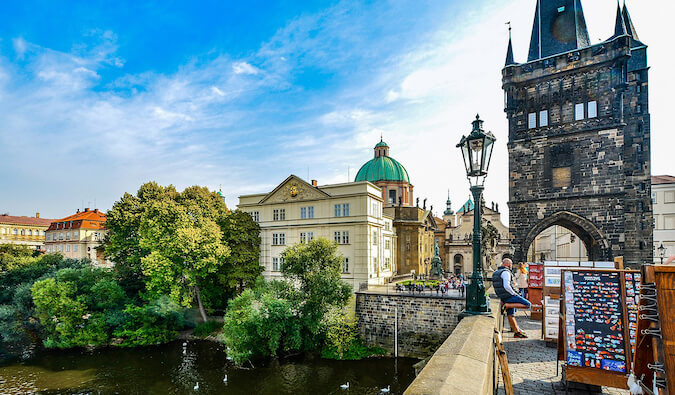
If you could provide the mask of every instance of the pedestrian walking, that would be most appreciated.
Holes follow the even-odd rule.
[[[517,271],[516,276],[516,283],[520,291],[520,296],[526,300],[528,296],[528,276],[529,276],[527,263],[521,262]]]
[[[494,289],[501,301],[501,310],[502,314],[506,313],[511,328],[514,333],[514,337],[521,338],[529,337],[519,328],[514,316],[516,308],[523,309],[531,309],[531,303],[517,294],[513,287],[513,276],[511,272],[512,262],[510,258],[505,258],[502,262],[502,264],[493,274],[492,280]]]

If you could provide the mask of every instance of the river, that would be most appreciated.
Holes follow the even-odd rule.
[[[378,394],[382,388],[390,386],[391,394],[401,394],[414,379],[414,359],[400,358],[375,358],[358,361],[340,361],[326,360],[310,355],[271,361],[254,369],[238,369],[227,361],[222,347],[215,343],[203,341],[189,341],[184,352],[182,342],[175,342],[161,346],[127,349],[106,348],[91,351],[81,350],[53,350],[40,352],[25,362],[0,365],[0,394],[24,394],[28,393],[51,394],[191,394],[200,393],[225,394]],[[341,389],[341,385],[349,383],[349,389]],[[227,384],[223,381],[227,374]]]

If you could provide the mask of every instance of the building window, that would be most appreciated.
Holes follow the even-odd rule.
[[[642,201],[638,201],[637,204],[637,210],[638,212],[642,212],[644,208],[644,206]]]
[[[675,203],[675,191],[665,191],[664,194],[664,203]]]
[[[312,206],[308,206],[310,207],[301,207],[300,211],[300,215],[301,219],[312,218],[314,218],[314,207]]]
[[[338,232],[334,232],[334,239],[337,244],[349,244],[349,232],[347,231],[336,231]]]
[[[273,233],[272,240],[272,245],[285,245],[285,234],[283,233]]]
[[[18,231],[15,227],[13,230],[13,235],[18,235]]]
[[[342,272],[345,273],[349,273],[349,258],[347,257],[345,257],[343,263],[343,268]]]
[[[255,222],[260,222],[260,218],[259,211],[254,211],[249,213],[252,218]]]
[[[272,271],[278,272],[279,270],[280,272],[281,265],[283,262],[283,257],[273,257],[272,260]]]
[[[387,257],[385,259],[385,269],[389,270],[390,268],[390,259],[391,258]]]
[[[540,127],[544,127],[548,126],[548,110],[543,110],[539,112],[540,119],[539,124],[540,122]]]
[[[377,257],[373,257],[372,268],[373,272],[376,273],[377,271],[377,267],[378,263],[377,261]]]
[[[373,245],[377,245],[378,244],[377,241],[377,231],[373,231],[372,234],[372,243]]]
[[[285,220],[285,209],[274,209],[273,212],[273,219],[274,221],[278,221]]]
[[[21,229],[20,234],[23,236],[25,236],[25,230],[23,229]]]
[[[385,241],[385,249],[389,250],[391,247],[391,240],[387,239]]]
[[[535,113],[529,113],[528,116],[528,129],[532,129],[536,128],[537,122],[537,114]]]
[[[347,204],[342,204],[342,216],[350,216],[350,204],[346,203]]]
[[[312,206],[308,206],[307,209],[308,218],[314,218],[314,207]]]
[[[584,104],[582,103],[580,103],[575,105],[575,120],[583,120],[584,118]]]
[[[301,207],[300,210],[300,218],[302,219],[306,219],[307,217],[307,208],[305,207]]]
[[[637,84],[636,87],[636,93],[641,93],[641,84]]]
[[[70,252],[70,245],[66,245],[66,252]]]
[[[340,217],[341,215],[341,206],[340,204],[336,204],[335,206],[334,204],[334,216],[336,217]]]
[[[63,245],[59,245],[59,251],[62,252],[63,252],[63,248],[64,246]]]
[[[63,240],[64,239],[64,235],[61,231],[59,234],[59,240]]]
[[[597,109],[597,101],[590,101],[592,102],[588,102],[588,118],[595,118],[598,116]]]
[[[73,252],[78,252],[78,245],[73,245]]]
[[[397,192],[395,189],[390,189],[389,192],[389,203],[392,204],[396,204]]]
[[[385,224],[385,230],[387,231],[391,231],[391,223],[388,221],[386,221]]]
[[[313,232],[301,232],[300,235],[300,242],[303,243],[307,243],[313,240],[314,236]]]
[[[664,230],[675,230],[675,215],[665,215],[664,218]]]
[[[66,240],[70,240],[71,235],[70,232],[66,232]]]
[[[638,113],[642,113],[642,108],[641,104],[637,104],[636,108],[636,112]]]
[[[347,231],[343,231],[342,234],[342,244],[349,244],[349,232]]]
[[[335,243],[340,244],[341,242],[341,232],[337,231],[338,232],[334,232],[334,239]]]

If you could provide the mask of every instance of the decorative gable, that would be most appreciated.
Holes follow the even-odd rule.
[[[323,199],[331,196],[318,188],[313,186],[295,175],[291,175],[277,187],[260,201],[260,204],[267,203],[267,204],[284,203],[299,201]]]

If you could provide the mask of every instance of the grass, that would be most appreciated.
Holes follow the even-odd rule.
[[[221,330],[223,326],[223,322],[213,321],[206,321],[206,322],[198,324],[193,331],[193,335],[199,337],[203,338],[215,333]]]
[[[433,287],[437,286],[441,284],[441,281],[435,280],[428,280],[423,282],[424,287]],[[409,285],[414,282],[417,286],[418,285],[422,283],[419,281],[410,280],[407,280],[400,282],[397,284],[405,286]]]

